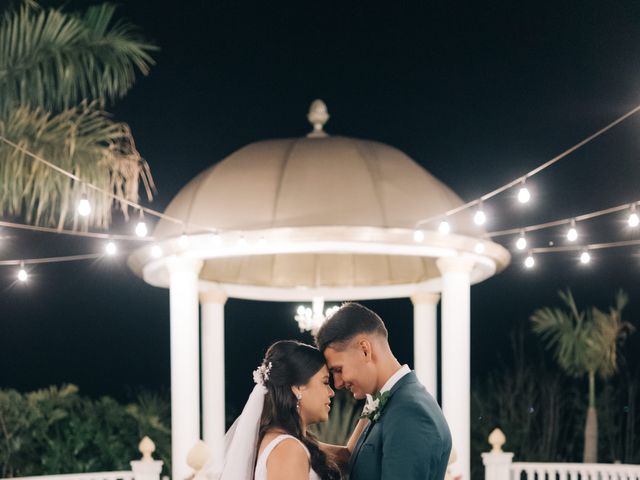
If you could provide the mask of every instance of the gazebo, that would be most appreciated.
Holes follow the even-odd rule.
[[[443,410],[451,428],[461,474],[469,480],[470,434],[470,286],[488,278],[505,268],[511,259],[507,250],[485,238],[483,229],[475,225],[468,210],[448,219],[451,232],[438,231],[437,222],[421,224],[421,220],[431,218],[464,203],[453,191],[399,150],[383,143],[326,134],[323,127],[329,117],[323,101],[314,101],[307,117],[314,128],[307,137],[259,141],[246,146],[197,175],[176,195],[164,213],[184,223],[161,219],[154,230],[155,243],[136,250],[129,258],[129,266],[149,284],[170,289],[172,478],[182,480],[190,474],[186,461],[188,451],[200,437],[200,404],[202,400],[203,440],[212,450],[214,465],[221,465],[225,429],[224,306],[227,298],[290,302],[360,300],[410,297],[414,306],[414,368],[429,392],[437,396],[437,305],[441,300],[441,396]],[[202,371],[202,395],[200,399],[200,367]],[[199,332],[199,304],[202,317]]]

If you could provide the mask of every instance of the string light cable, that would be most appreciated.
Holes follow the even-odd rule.
[[[565,225],[570,225],[602,216],[607,215],[629,209],[630,213],[628,220],[628,225],[633,228],[639,225],[635,221],[636,215],[636,206],[640,204],[640,200],[637,201],[583,214],[578,216],[574,216],[548,222],[529,226],[512,228],[498,231],[488,232],[484,235],[487,239],[502,236],[518,234],[522,235],[525,233]]]
[[[0,140],[17,150],[63,175],[64,175],[88,188],[96,191],[111,198],[126,204],[131,207],[159,218],[175,223],[185,226],[186,221],[182,220],[144,206],[140,204],[127,199],[95,185],[82,179],[73,173],[62,168],[23,147],[0,135]],[[193,224],[197,227],[209,232],[217,232],[213,228]]]
[[[520,202],[526,203],[529,197],[524,195],[526,188],[526,180],[530,178],[551,166],[593,140],[597,138],[628,118],[640,111],[640,104],[591,135],[541,165],[521,176],[479,197],[464,204],[437,215],[417,221],[416,228],[428,223],[451,216],[467,209],[481,204],[485,201],[492,198],[501,193],[518,185],[522,186],[519,195]]]

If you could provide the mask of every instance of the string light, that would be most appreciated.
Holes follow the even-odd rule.
[[[575,220],[572,220],[571,223],[569,230],[567,232],[566,237],[568,241],[573,242],[577,240],[578,236],[578,232],[576,228]]]
[[[580,256],[580,262],[583,264],[587,264],[590,262],[591,258],[590,254],[589,253],[587,249],[583,250]]]
[[[424,239],[424,232],[421,230],[418,229],[414,231],[413,238],[415,242],[419,243],[423,241]]]
[[[522,180],[521,186],[518,192],[518,193],[517,197],[519,202],[523,204],[528,203],[531,197],[531,195],[527,187],[526,188],[525,180]]]
[[[527,241],[523,231],[518,238],[516,242],[516,248],[519,250],[524,250],[527,246]]]
[[[90,215],[91,211],[91,206],[88,200],[86,193],[83,193],[77,207],[77,211],[80,216],[86,217]]]
[[[486,220],[486,215],[484,212],[482,202],[481,202],[474,216],[474,223],[477,225],[481,225],[485,224]]]
[[[144,220],[144,214],[142,210],[140,210],[140,217],[135,229],[135,233],[138,237],[142,238],[146,237],[148,233],[148,229],[146,224]]]
[[[106,244],[105,249],[106,253],[111,256],[115,255],[117,252],[117,247],[115,243],[111,241]]]
[[[24,263],[22,261],[18,272],[17,277],[19,281],[25,283],[28,279],[28,274],[24,267]]]
[[[178,242],[180,247],[184,249],[188,247],[189,245],[189,238],[186,234],[182,234],[180,237]]]
[[[530,253],[529,253],[524,262],[524,266],[529,269],[533,268],[533,267],[535,264],[535,260],[532,254]]]
[[[637,227],[640,223],[640,219],[636,211],[636,204],[632,205],[630,213],[628,219],[628,223],[629,227],[633,228]]]
[[[439,234],[445,235],[449,234],[451,229],[450,224],[446,221],[442,220],[439,225],[438,230],[441,233]]]

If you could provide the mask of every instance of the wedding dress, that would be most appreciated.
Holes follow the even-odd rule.
[[[309,457],[309,452],[302,442],[296,438],[290,435],[282,434],[273,439],[264,449],[258,457],[255,470],[254,480],[267,480],[268,477],[267,472],[267,460],[273,449],[283,441],[290,438],[293,439],[301,444]],[[314,470],[310,468],[309,476],[309,480],[321,480],[317,473]]]

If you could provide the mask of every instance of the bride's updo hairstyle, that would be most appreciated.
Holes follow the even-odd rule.
[[[266,369],[267,375],[263,375],[263,383],[267,389],[260,424],[259,445],[267,432],[272,429],[281,430],[297,438],[306,446],[310,453],[310,464],[314,471],[324,480],[340,479],[341,475],[336,464],[327,458],[326,454],[320,450],[317,439],[310,433],[304,434],[301,419],[296,407],[297,399],[293,392],[291,387],[305,385],[325,364],[324,356],[315,347],[292,340],[284,340],[272,344],[267,351],[262,365]]]

